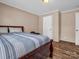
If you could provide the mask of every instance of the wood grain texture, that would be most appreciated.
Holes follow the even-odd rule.
[[[75,46],[75,44],[73,43],[65,42],[63,41],[58,42],[60,43],[53,42],[54,49],[53,54],[53,59],[79,59],[79,46]]]
[[[53,42],[53,49],[54,47],[53,54],[53,58],[49,58],[48,54],[49,56],[49,51],[48,53],[49,50],[48,49],[44,49],[44,50],[34,55],[33,58],[31,56],[30,59],[79,59],[79,46],[75,46],[75,44],[74,43],[70,43],[61,41],[59,43],[55,42]],[[29,58],[28,57],[28,59],[29,59]]]

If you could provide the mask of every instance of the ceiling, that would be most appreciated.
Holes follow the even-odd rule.
[[[68,10],[72,9],[77,8],[79,7],[79,0],[49,0],[49,3],[47,4],[43,3],[42,0],[0,0],[0,2],[4,3],[11,6],[21,9],[28,12],[33,13],[37,15],[43,15],[43,14],[57,10],[64,11],[64,10]]]

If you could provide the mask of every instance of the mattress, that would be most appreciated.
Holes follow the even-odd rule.
[[[20,57],[25,56],[23,55],[27,54],[37,48],[41,46],[50,41],[50,39],[46,36],[33,34],[21,32],[19,33],[11,33],[1,34],[0,37],[0,59],[18,59]]]

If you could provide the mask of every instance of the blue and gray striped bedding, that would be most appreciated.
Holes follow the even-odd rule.
[[[17,59],[22,56],[30,52],[44,44],[50,41],[48,37],[41,35],[37,35],[28,33],[24,33],[22,32],[20,33],[13,33],[1,34],[0,37],[0,59]]]

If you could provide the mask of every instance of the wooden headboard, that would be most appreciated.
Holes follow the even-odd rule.
[[[22,26],[12,26],[4,25],[0,25],[0,27],[7,27],[8,28],[8,32],[10,32],[9,28],[11,27],[14,28],[21,28],[23,33],[24,31],[24,27]]]

